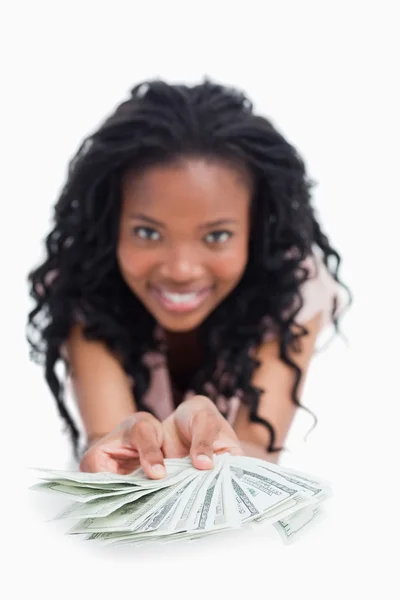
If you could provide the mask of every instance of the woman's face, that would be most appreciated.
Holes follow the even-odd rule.
[[[171,332],[191,331],[198,327],[207,317],[238,284],[247,265],[251,193],[249,179],[244,172],[218,162],[211,162],[204,159],[188,159],[179,163],[149,168],[139,175],[130,173],[125,176],[122,187],[122,207],[119,239],[117,252],[120,269],[126,283],[163,328]]]

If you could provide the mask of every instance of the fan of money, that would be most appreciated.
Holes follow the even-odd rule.
[[[67,534],[82,534],[87,540],[100,540],[105,543],[118,544],[130,544],[188,538],[192,539],[230,529],[238,528],[249,522],[274,524],[285,544],[290,542],[323,515],[322,504],[332,493],[329,483],[300,472],[252,457],[236,456],[225,453],[214,456],[214,467],[209,470],[198,470],[193,466],[189,457],[164,460],[168,476],[159,480],[149,479],[141,468],[128,475],[35,469],[41,482],[35,484],[29,489],[52,492],[68,496],[74,501],[55,519],[68,519],[76,521]]]

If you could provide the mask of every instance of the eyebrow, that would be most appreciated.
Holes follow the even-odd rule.
[[[200,227],[203,228],[212,228],[222,226],[224,225],[235,224],[238,222],[236,219],[228,218],[224,218],[226,219],[218,219],[218,220],[205,223]]]
[[[166,228],[166,225],[159,221],[143,214],[135,213],[129,214],[129,219],[140,220],[156,226],[160,228]],[[198,228],[205,229],[212,228],[230,224],[235,224],[238,222],[236,219],[228,218],[223,219],[219,219],[214,221],[206,222]]]
[[[142,214],[134,213],[128,214],[128,218],[131,219],[140,220],[156,226],[161,228],[165,228],[164,224],[152,218]]]

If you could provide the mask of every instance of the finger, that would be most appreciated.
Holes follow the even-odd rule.
[[[233,445],[235,446],[228,447],[225,452],[229,452],[232,456],[244,456],[245,454],[244,450],[239,446],[237,445]]]
[[[117,474],[125,475],[130,474],[139,469],[140,467],[139,459],[133,459],[129,460],[118,460]]]
[[[94,473],[99,472],[103,472],[118,473],[118,462],[111,457],[106,453],[99,448],[93,448],[88,451],[82,458],[79,465],[80,471],[85,472]]]
[[[214,443],[213,450],[215,454],[221,454],[227,452],[234,456],[241,456],[245,454],[243,449],[241,446],[239,441],[233,431],[232,435],[220,434],[218,438]]]
[[[130,443],[129,438],[131,427],[130,428],[128,437],[126,434],[115,439],[108,439],[105,437],[99,442],[88,449],[88,451],[94,452],[98,450],[102,451],[108,454],[111,458],[120,460],[127,458],[138,458],[138,452]]]
[[[130,474],[140,467],[139,458],[134,459],[114,460],[105,453],[103,456],[99,455],[88,459],[82,458],[80,465],[80,471],[83,472],[93,473],[102,472],[114,473],[120,475]]]
[[[213,465],[213,456],[214,452],[213,447],[221,428],[221,416],[213,411],[203,410],[197,413],[193,419],[191,428],[192,440],[190,451],[190,455],[194,466],[200,469],[210,469]]]
[[[163,437],[161,424],[155,419],[143,419],[136,422],[132,428],[131,437],[131,442],[138,451],[141,465],[147,476],[153,479],[159,479],[163,478],[167,475],[164,463],[164,457],[162,451]]]

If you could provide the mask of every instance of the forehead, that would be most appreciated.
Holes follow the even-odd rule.
[[[187,160],[167,165],[149,167],[140,174],[128,173],[124,178],[122,186],[123,207],[125,211],[145,213],[150,216],[168,221],[175,219],[205,220],[238,216],[242,213],[247,212],[251,195],[251,186],[250,177],[243,168],[237,167],[223,163],[199,158]]]

